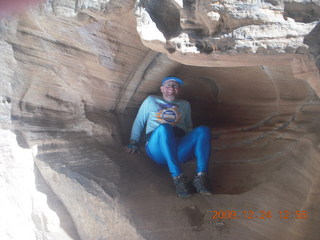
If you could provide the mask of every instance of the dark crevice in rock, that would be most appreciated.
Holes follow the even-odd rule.
[[[145,7],[151,18],[156,24],[158,29],[161,31],[166,39],[170,39],[175,36],[179,34],[180,31],[181,33],[180,20],[180,13],[176,6],[169,0],[164,0],[160,1],[156,0],[144,0],[140,2],[140,6]]]
[[[305,37],[303,42],[309,46],[309,47],[308,51],[314,56],[316,64],[320,72],[320,58],[319,60],[320,52],[320,40],[319,42],[320,36],[320,23],[318,23],[314,29]]]
[[[309,23],[315,21],[319,21],[320,17],[320,7],[318,4],[311,2],[304,2],[300,3],[294,2],[285,2],[284,11],[284,15],[294,19],[297,22]]]
[[[265,2],[269,3],[275,6],[277,6],[281,4],[282,4],[283,0],[265,0]]]
[[[193,34],[188,36],[190,37],[190,38],[195,40],[191,40],[191,41],[200,53],[204,53],[208,54],[212,53],[214,49],[212,47],[209,39],[203,39],[200,37],[198,37]]]
[[[25,149],[28,149],[32,146],[29,146],[29,143],[28,145],[27,140],[24,135],[22,131],[18,130],[15,131],[16,137],[16,139],[19,146]]]

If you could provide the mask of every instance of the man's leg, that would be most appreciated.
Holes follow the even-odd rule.
[[[167,164],[172,177],[175,177],[181,175],[181,170],[179,165],[178,158],[176,140],[174,134],[173,127],[169,124],[162,124],[157,127],[153,132],[148,142],[146,147],[147,153],[153,160],[160,164]]]
[[[209,128],[204,126],[201,126],[196,128],[181,139],[178,143],[178,158],[181,163],[187,161],[193,157],[196,157],[197,161],[197,174],[193,180],[193,184],[199,193],[210,195],[209,185],[209,181],[207,173],[208,171],[208,166],[211,153],[211,132]]]
[[[191,196],[188,185],[187,179],[183,176],[182,177],[181,171],[178,160],[177,147],[173,129],[170,124],[162,124],[155,129],[152,134],[146,146],[146,150],[148,155],[156,162],[160,164],[167,164],[170,172],[173,178],[173,182],[176,188],[177,195],[180,197],[187,197]]]
[[[185,162],[189,160],[193,157],[196,157],[197,161],[197,173],[206,172],[208,171],[208,166],[211,153],[211,132],[209,128],[205,126],[199,126],[178,141],[178,158],[179,162]]]
[[[181,175],[180,163],[189,160],[193,157],[197,158],[197,175],[194,180],[194,184],[198,192],[205,193],[210,193],[206,185],[208,167],[211,151],[211,133],[209,127],[201,126],[196,128],[178,141],[178,145],[174,136],[173,127],[169,124],[163,124],[156,128],[153,132],[146,147],[147,153],[153,160],[160,164],[167,164],[176,184],[178,196],[179,194],[177,185],[175,181]],[[184,190],[185,181],[181,179],[183,188]],[[184,193],[188,192],[185,188]]]

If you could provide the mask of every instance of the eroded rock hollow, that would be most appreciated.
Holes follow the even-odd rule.
[[[52,0],[32,7],[23,13],[2,18],[0,28],[0,69],[1,73],[0,106],[0,150],[1,206],[2,210],[0,239],[80,239],[84,240],[121,239],[149,239],[153,240],[184,239],[302,239],[319,240],[320,161],[319,136],[320,91],[319,66],[319,27],[320,1],[207,1],[203,0],[77,1],[58,1]],[[215,195],[208,197],[195,195],[187,199],[177,199],[167,168],[156,165],[144,155],[134,156],[124,153],[122,146],[127,143],[133,120],[142,101],[150,94],[159,94],[160,79],[169,75],[175,75],[185,80],[182,97],[191,103],[194,126],[205,125],[211,128],[213,137],[212,144],[213,150],[210,167],[211,185]],[[192,177],[195,161],[182,166],[187,175]],[[230,212],[238,214],[236,218],[228,218]]]

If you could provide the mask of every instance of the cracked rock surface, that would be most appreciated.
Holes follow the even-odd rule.
[[[51,0],[18,15],[0,19],[0,184],[1,196],[0,239],[59,240],[148,239],[153,240],[268,239],[319,240],[320,162],[319,133],[320,93],[319,64],[319,1],[223,1],[187,0],[59,1]],[[194,195],[187,199],[177,198],[167,167],[154,164],[145,154],[138,156],[126,154],[121,147],[127,143],[133,120],[142,101],[150,94],[159,94],[160,79],[169,75],[175,75],[185,80],[182,97],[191,103],[194,126],[205,125],[211,128],[213,149],[210,167],[210,184],[213,189],[213,196]],[[194,174],[195,162],[191,161],[181,167],[190,179]]]
[[[319,1],[253,1],[249,0],[245,1],[209,1],[199,0],[171,1],[137,0],[136,11],[138,26],[138,31],[141,38],[145,45],[157,51],[163,52],[200,53],[211,53],[218,54],[233,50],[237,53],[292,53],[298,51],[305,47],[303,43],[304,36],[310,32],[316,25],[320,15],[320,6]],[[157,10],[162,8],[162,12]]]

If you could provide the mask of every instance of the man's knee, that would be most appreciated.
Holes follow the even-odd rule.
[[[197,127],[193,130],[197,131],[198,134],[203,134],[209,136],[211,136],[211,131],[209,127],[205,126],[199,126]]]
[[[159,125],[156,130],[162,132],[167,132],[172,130],[172,126],[170,124],[166,123]]]

